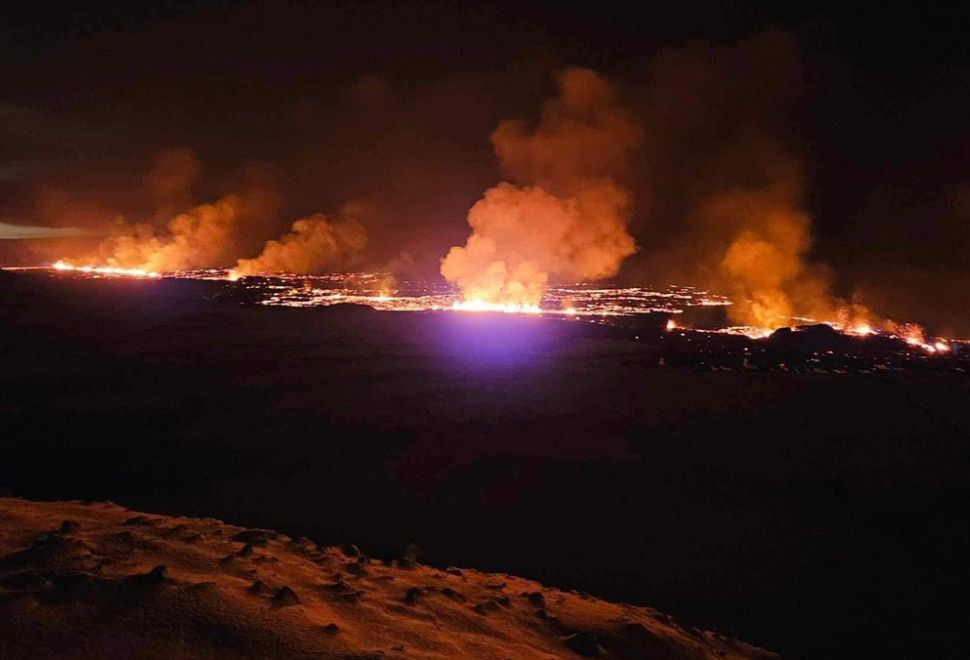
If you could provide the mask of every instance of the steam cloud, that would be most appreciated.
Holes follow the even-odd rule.
[[[521,120],[503,121],[492,134],[493,147],[511,182],[503,182],[488,190],[467,214],[472,233],[463,247],[453,246],[441,264],[441,274],[460,288],[464,299],[503,304],[537,305],[550,278],[599,279],[617,274],[621,261],[635,251],[635,242],[626,229],[631,207],[630,195],[615,179],[625,173],[629,151],[639,143],[642,135],[634,119],[616,103],[613,91],[605,80],[588,69],[570,68],[558,76],[559,96],[545,103],[538,124],[533,128]]]

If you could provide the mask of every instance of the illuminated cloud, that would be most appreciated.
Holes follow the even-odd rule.
[[[73,227],[51,227],[23,225],[0,221],[0,240],[19,240],[52,238],[73,237],[85,235],[89,233],[82,229]]]

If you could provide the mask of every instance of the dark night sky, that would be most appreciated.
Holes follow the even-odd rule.
[[[397,2],[77,2],[61,4],[13,1],[0,7],[0,215],[7,220],[70,225],[51,210],[50,196],[71,201],[74,223],[108,211],[135,215],[149,213],[135,190],[158,150],[176,145],[194,149],[205,170],[195,194],[202,199],[257,176],[280,192],[279,227],[298,214],[333,210],[346,200],[365,197],[386,210],[380,238],[371,243],[382,258],[404,244],[420,259],[429,259],[465,234],[464,211],[499,175],[488,141],[489,132],[503,117],[534,116],[539,103],[553,91],[552,72],[567,63],[592,67],[637,94],[658,54],[673,49],[699,50],[712,60],[733,58],[737,45],[775,28],[797,45],[800,64],[783,85],[797,87],[796,99],[775,104],[773,94],[749,106],[743,92],[734,100],[796,153],[807,175],[806,204],[813,217],[817,257],[834,267],[840,286],[866,288],[889,309],[932,316],[941,299],[922,309],[919,290],[944,287],[954,299],[970,303],[970,47],[965,34],[970,8],[926,3],[877,11],[850,4],[725,2],[635,3],[525,2],[509,3]],[[663,243],[671,210],[639,204],[633,227],[643,251],[633,259],[630,274]],[[757,96],[761,83],[740,64],[730,70]],[[943,314],[936,321],[960,327],[959,316]]]

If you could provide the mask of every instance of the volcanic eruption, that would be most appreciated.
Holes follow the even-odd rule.
[[[559,96],[546,102],[535,127],[522,120],[503,121],[490,137],[499,161],[510,180],[491,187],[467,214],[472,231],[464,246],[453,246],[441,263],[441,274],[460,288],[464,306],[536,309],[551,278],[594,281],[616,274],[623,260],[637,249],[626,227],[631,209],[631,197],[617,180],[625,172],[628,153],[641,141],[641,131],[631,115],[616,103],[614,91],[606,80],[589,69],[570,68],[558,75]]]
[[[504,119],[491,133],[491,146],[506,179],[488,188],[466,213],[471,233],[440,260],[439,272],[453,288],[438,292],[436,282],[411,287],[414,294],[391,295],[393,274],[369,272],[381,262],[380,244],[401,250],[384,208],[355,201],[343,204],[336,213],[303,215],[278,237],[255,248],[283,218],[265,211],[264,193],[241,186],[199,205],[192,192],[202,167],[189,149],[167,149],[160,154],[143,182],[156,212],[133,224],[120,217],[107,227],[108,238],[81,259],[58,259],[55,269],[78,269],[99,275],[187,275],[195,269],[219,269],[204,276],[236,278],[255,275],[320,275],[372,266],[355,284],[325,283],[316,288],[304,280],[293,297],[270,292],[265,304],[311,305],[356,302],[388,309],[442,309],[603,316],[682,311],[676,304],[656,304],[664,295],[677,296],[673,282],[696,284],[685,300],[723,305],[718,328],[760,339],[779,329],[822,322],[850,334],[890,333],[932,353],[938,344],[914,324],[897,324],[874,313],[858,296],[841,294],[833,270],[814,253],[812,216],[808,207],[806,165],[767,108],[786,102],[789,73],[798,70],[798,50],[786,35],[770,32],[745,42],[715,49],[693,45],[657,54],[642,79],[620,90],[597,72],[585,68],[569,67],[557,73],[557,94],[543,103],[537,119]],[[627,287],[586,293],[575,288],[618,275],[625,262],[624,279],[667,281],[667,287]],[[347,192],[354,199],[371,200],[360,189]]]

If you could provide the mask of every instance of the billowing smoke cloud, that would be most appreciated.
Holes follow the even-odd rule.
[[[116,216],[105,232],[110,236],[102,241],[95,252],[76,262],[81,265],[109,266],[159,272],[216,266],[224,258],[232,239],[235,223],[243,206],[239,195],[227,195],[212,203],[191,206],[191,186],[200,172],[200,166],[192,151],[182,147],[163,150],[156,158],[144,182],[157,210],[152,220],[130,224],[121,216]]]
[[[156,210],[147,221],[131,223],[121,214],[114,215],[110,221],[101,223],[97,228],[98,233],[108,235],[94,249],[83,252],[80,256],[66,259],[67,264],[86,266],[102,266],[160,272],[226,266],[235,259],[241,225],[251,225],[253,217],[271,212],[271,196],[257,183],[249,182],[237,192],[226,194],[209,203],[193,204],[191,190],[201,169],[193,151],[182,148],[173,148],[161,151],[143,180],[143,188]]]
[[[706,246],[698,266],[705,276],[706,284],[727,291],[734,302],[727,312],[734,322],[761,328],[777,328],[802,320],[832,321],[845,325],[869,321],[869,312],[860,304],[850,304],[832,294],[830,273],[827,268],[808,259],[811,243],[811,220],[802,203],[803,189],[801,172],[796,161],[777,155],[763,162],[765,177],[759,186],[731,188],[703,200],[693,212],[692,225],[700,228],[699,244]]]
[[[338,264],[347,264],[367,245],[367,236],[365,228],[353,215],[362,208],[350,203],[344,207],[341,218],[331,219],[320,213],[295,221],[289,231],[279,239],[268,241],[259,255],[251,259],[239,259],[233,273],[236,277],[264,273],[282,273],[312,274],[326,271]]]
[[[441,274],[458,285],[466,299],[526,305],[537,305],[550,278],[593,280],[615,275],[624,259],[637,249],[627,227],[631,209],[631,194],[620,185],[645,129],[650,136],[639,173],[638,200],[645,203],[640,235],[656,259],[653,269],[670,281],[689,281],[729,294],[737,302],[728,312],[737,324],[774,328],[809,318],[846,324],[869,319],[867,309],[834,296],[828,269],[811,261],[812,237],[810,217],[804,206],[804,183],[801,164],[775,135],[777,128],[757,115],[760,106],[768,107],[786,96],[785,80],[797,67],[797,51],[787,36],[771,33],[734,48],[691,47],[665,52],[652,65],[639,117],[619,106],[609,84],[588,69],[569,69],[559,77],[560,95],[546,104],[535,128],[522,120],[505,121],[493,132],[492,142],[504,170],[514,183],[502,183],[489,190],[467,215],[473,232],[463,247],[454,247],[442,262]],[[654,215],[675,225],[651,237],[650,230]]]
[[[453,247],[441,263],[441,274],[460,288],[464,299],[503,304],[537,305],[551,277],[586,281],[615,275],[624,259],[635,251],[635,242],[626,229],[632,199],[617,180],[625,173],[629,151],[639,143],[642,134],[633,118],[617,104],[613,90],[605,80],[589,69],[569,68],[559,75],[559,96],[545,103],[538,124],[533,127],[523,120],[504,121],[492,134],[492,142],[502,166],[512,182],[503,182],[487,191],[467,214],[472,233],[463,247]]]
[[[831,270],[813,260],[812,220],[805,204],[805,179],[802,163],[786,134],[785,113],[802,90],[798,47],[786,34],[770,32],[733,46],[698,44],[662,52],[650,66],[639,112],[650,134],[641,165],[648,189],[638,191],[648,213],[644,232],[654,223],[656,241],[648,245],[638,269],[654,280],[691,282],[731,296],[735,303],[727,311],[734,323],[770,329],[812,319],[849,324],[870,321],[867,309],[833,294]]]
[[[138,269],[157,272],[211,267],[225,263],[227,251],[231,243],[236,222],[242,210],[242,199],[236,195],[228,195],[213,203],[199,205],[177,215],[169,221],[165,231],[157,232],[152,224],[142,223],[132,226],[122,225],[117,235],[111,237],[101,244],[99,251],[103,259],[102,263],[115,267]]]
[[[121,214],[101,213],[113,220],[97,223],[96,234],[107,235],[97,246],[54,257],[67,265],[117,268],[156,272],[222,267],[236,263],[236,273],[242,275],[269,272],[315,273],[358,255],[367,243],[366,231],[358,218],[368,212],[363,203],[344,204],[341,219],[335,220],[316,214],[296,221],[282,238],[266,242],[258,256],[251,259],[237,259],[240,254],[251,254],[270,231],[266,226],[275,222],[280,201],[272,183],[272,171],[257,165],[247,166],[234,191],[208,203],[194,204],[192,190],[201,172],[200,164],[193,151],[185,148],[168,148],[159,153],[142,183],[142,192],[156,210],[147,221],[131,223]],[[78,207],[72,200],[66,199],[54,209],[61,215],[73,215]]]

